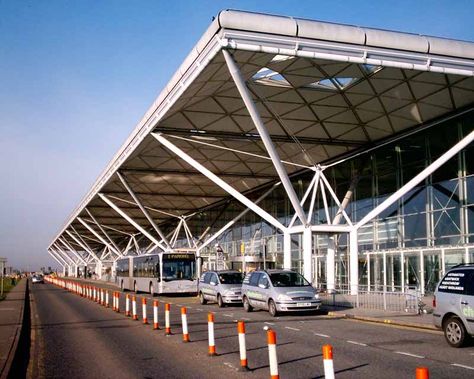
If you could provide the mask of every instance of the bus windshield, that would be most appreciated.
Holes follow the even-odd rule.
[[[189,257],[181,258],[167,257],[165,254],[163,257],[163,275],[162,280],[166,281],[181,280],[194,280],[196,274],[195,269],[196,265],[194,256],[190,255]]]

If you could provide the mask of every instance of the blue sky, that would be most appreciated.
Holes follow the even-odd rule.
[[[0,0],[0,256],[6,256],[12,265],[26,269],[55,264],[46,253],[47,246],[147,109],[210,23],[219,10],[231,8],[278,14],[474,41],[472,18],[474,2],[465,0],[437,1],[257,1],[202,1],[42,0]]]

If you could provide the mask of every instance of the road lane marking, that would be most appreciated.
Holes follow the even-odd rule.
[[[263,322],[266,324],[271,325],[275,325],[275,323],[269,322]]]
[[[245,321],[249,321],[252,319],[243,317],[242,319],[241,317],[241,320]]]
[[[405,352],[396,351],[393,353],[404,355],[413,357],[422,359],[426,358],[423,356],[414,354]]]
[[[199,311],[203,311],[203,309],[201,308],[195,308]]]
[[[223,316],[228,317],[233,317],[233,314],[223,314]]]
[[[318,333],[314,333],[314,335],[326,338],[330,338],[330,336],[328,335]]]
[[[460,367],[463,368],[471,370],[474,370],[474,367],[469,366],[455,363],[453,363],[452,366]]]
[[[299,331],[300,331],[300,329],[286,326],[285,328],[290,330]]]
[[[347,342],[353,344],[363,346],[367,346],[367,344],[355,341],[348,340]]]

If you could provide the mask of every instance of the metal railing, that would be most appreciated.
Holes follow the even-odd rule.
[[[320,292],[320,298],[324,305],[331,306],[368,309],[411,313],[418,314],[423,311],[423,305],[421,293],[418,289],[406,288],[404,292],[401,291],[401,287],[395,289],[399,291],[376,290],[363,286],[359,286],[359,290],[357,295],[351,295],[349,286],[338,286],[334,292]]]

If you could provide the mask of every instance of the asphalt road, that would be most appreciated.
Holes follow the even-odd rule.
[[[29,372],[35,377],[104,378],[155,378],[170,377],[193,378],[216,377],[268,378],[269,373],[265,326],[274,329],[277,334],[279,370],[281,378],[315,378],[324,377],[321,349],[323,344],[332,344],[337,378],[381,377],[388,378],[414,378],[416,367],[425,366],[429,368],[431,378],[472,378],[474,374],[474,344],[462,349],[449,348],[440,333],[328,317],[323,314],[298,314],[273,318],[263,311],[247,313],[239,306],[220,308],[213,304],[200,305],[195,297],[154,297],[160,301],[160,327],[164,324],[164,302],[170,302],[172,336],[165,336],[163,330],[153,331],[151,326],[125,317],[123,313],[125,304],[123,294],[120,302],[122,313],[118,313],[54,286],[47,284],[32,286],[33,346]],[[237,319],[246,321],[247,354],[251,371],[247,373],[238,372],[239,354],[236,325]],[[215,312],[216,357],[207,357],[207,315],[209,311]],[[191,343],[182,343],[180,306],[187,307]],[[148,301],[148,319],[152,321],[151,301]],[[138,300],[143,296],[150,298],[149,294],[138,294]],[[137,312],[141,319],[141,302]]]

